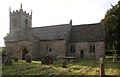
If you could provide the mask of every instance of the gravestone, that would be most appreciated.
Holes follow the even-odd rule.
[[[4,63],[6,57],[5,52],[2,52],[2,63]]]
[[[25,61],[27,62],[31,62],[32,61],[32,57],[30,53],[28,52],[25,56]]]
[[[48,57],[49,63],[47,64],[53,64],[53,57],[51,56]]]
[[[113,62],[116,63],[118,58],[118,56],[116,52],[115,51],[113,58]]]
[[[104,66],[103,62],[103,58],[100,58],[100,72],[99,70],[100,74],[100,77],[103,77],[105,74]]]
[[[4,60],[4,65],[12,65],[12,61],[11,57],[6,57],[5,62]]]
[[[67,65],[66,61],[63,61],[62,64],[62,68],[67,68]]]
[[[50,64],[53,64],[53,57],[48,55],[44,56],[42,56],[41,63],[44,64],[48,64],[46,65]]]
[[[11,52],[9,51],[5,54],[6,56],[6,57],[4,61],[4,65],[12,65],[12,63]]]
[[[18,58],[14,58],[12,59],[16,62],[18,62]]]

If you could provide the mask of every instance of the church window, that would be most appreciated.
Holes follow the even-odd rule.
[[[90,52],[95,52],[95,45],[90,45]]]
[[[92,52],[92,45],[90,45],[90,52]]]
[[[46,46],[46,53],[48,50],[48,46]]]
[[[49,50],[51,53],[52,49],[52,48],[50,48]]]
[[[93,52],[95,52],[95,45],[93,45]]]
[[[75,53],[75,45],[71,45],[71,53]]]

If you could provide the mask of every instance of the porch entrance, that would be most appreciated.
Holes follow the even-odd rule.
[[[25,48],[23,48],[22,53],[22,60],[25,60],[25,56],[28,52],[29,51]]]

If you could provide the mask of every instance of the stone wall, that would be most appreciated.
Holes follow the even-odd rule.
[[[105,46],[104,42],[97,42],[97,44],[96,51],[97,49],[96,55],[101,57],[105,57]]]
[[[72,43],[71,45],[75,44],[73,45],[75,45],[75,57],[80,58],[81,58],[81,54],[82,56],[81,51],[83,51],[84,57],[85,58],[91,58],[104,57],[105,55],[105,53],[104,42],[100,41],[102,42],[86,42]],[[95,52],[90,52],[90,45],[95,45]]]
[[[105,51],[104,46],[104,41],[103,43],[104,37],[104,31],[103,27],[100,23],[94,24],[92,24],[72,26],[72,19],[69,24],[63,24],[50,26],[44,27],[40,27],[32,28],[32,13],[31,11],[31,15],[25,11],[24,12],[22,8],[21,9],[11,12],[10,10],[10,30],[9,34],[5,37],[6,49],[5,47],[6,51],[11,51],[12,53],[12,57],[17,57],[21,59],[22,55],[21,57],[22,49],[26,48],[31,54],[33,59],[35,59],[39,58],[43,55],[63,56],[64,56],[68,54],[79,58],[81,57],[81,50],[84,55],[84,58],[93,58],[98,56],[103,57],[105,53],[103,52]],[[71,45],[75,45],[75,53],[71,53],[70,51]],[[95,52],[90,52],[90,45],[95,45]],[[86,41],[102,41],[100,42],[84,42]]]
[[[42,56],[46,55],[59,56],[65,56],[66,48],[65,44],[65,40],[54,40],[52,41],[40,41],[39,44],[39,55]]]
[[[13,52],[12,53],[12,57],[16,57],[20,59],[21,59],[22,55],[21,57],[22,49],[25,48],[29,51],[31,52],[32,56],[33,60],[34,59],[38,58],[38,44],[34,42],[26,41],[16,41],[18,42],[14,42],[6,43],[6,49],[5,47],[6,52],[9,51]]]

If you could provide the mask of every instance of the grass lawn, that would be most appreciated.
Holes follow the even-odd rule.
[[[106,56],[107,59],[113,59],[113,58],[112,54],[111,56]],[[120,56],[117,57],[120,58]]]
[[[68,76],[71,75],[90,75],[88,76],[93,75],[99,75],[99,62],[96,60],[84,59],[80,59],[82,60],[76,60],[75,62],[71,61],[67,63],[67,68],[62,68],[61,65],[62,67],[62,62],[60,61],[54,61],[54,64],[48,65],[41,65],[41,62],[39,61],[32,61],[32,63],[26,63],[25,61],[13,62],[13,65],[7,66],[3,65],[2,70],[2,75],[44,75],[48,76],[53,75],[58,75],[60,74]],[[120,62],[118,63],[113,63],[111,59],[107,59],[104,61],[105,73],[107,75],[120,75]]]

